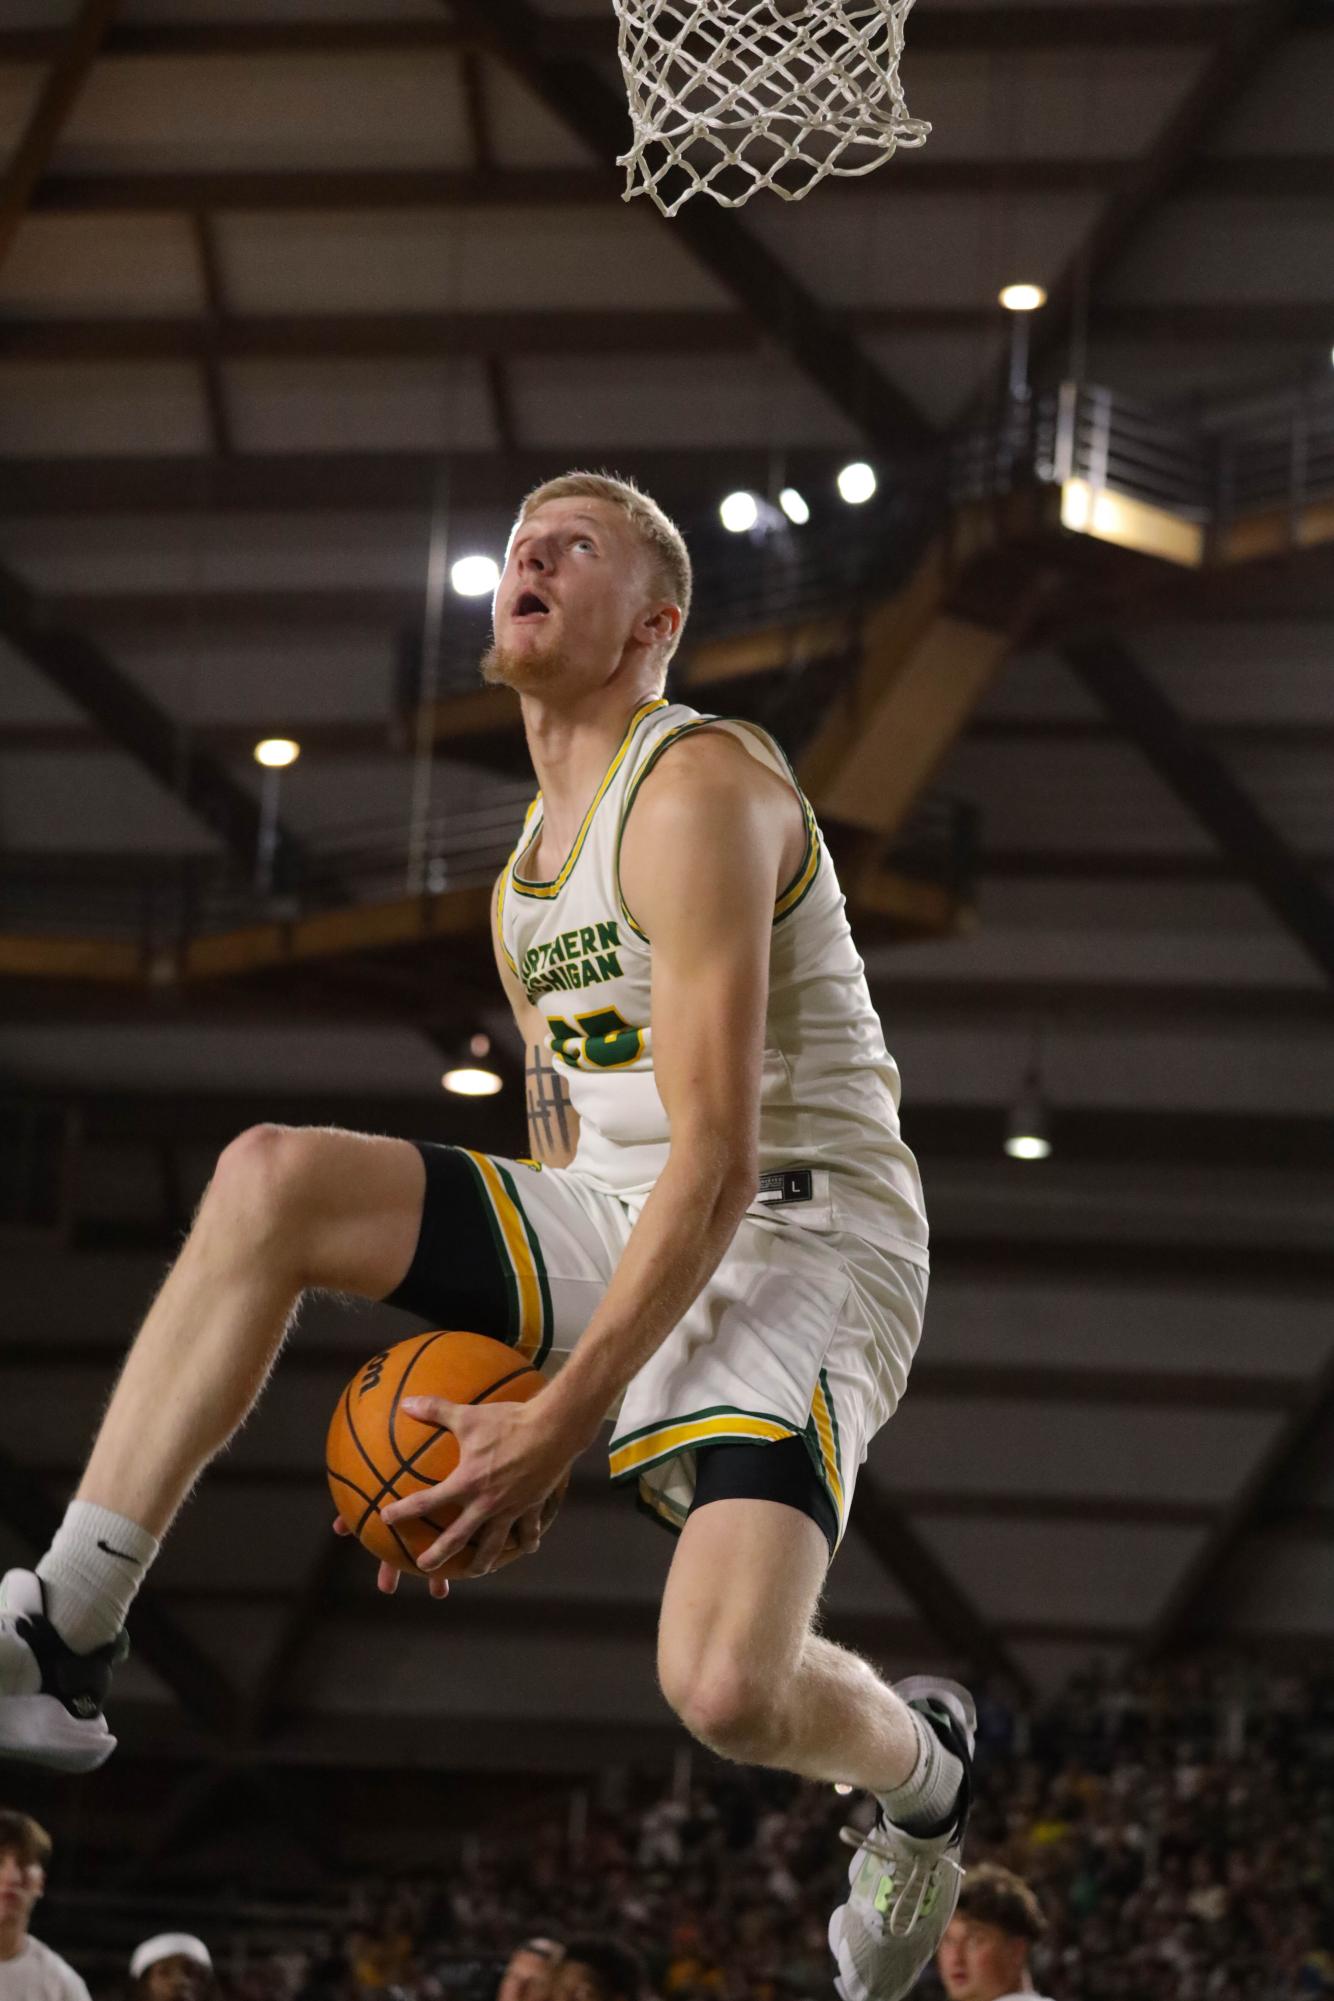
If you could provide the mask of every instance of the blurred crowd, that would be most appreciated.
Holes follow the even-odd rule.
[[[1047,1926],[1032,1943],[1031,1980],[1056,2001],[1302,2001],[1334,1994],[1334,1678],[1229,1666],[1114,1677],[1095,1670],[1076,1678],[1057,1699],[1030,1709],[996,1687],[981,1696],[976,1802],[966,1859],[1002,1863],[1033,1886]],[[827,2001],[832,1991],[825,1934],[829,1911],[843,1896],[848,1855],[837,1829],[858,1806],[822,1788],[700,1761],[664,1796],[661,1784],[559,1813],[494,1833],[472,1827],[447,1878],[350,1888],[346,1924],[324,1954],[293,1954],[225,1971],[197,2001],[491,2001],[517,1947],[541,1959],[581,1944],[629,1954],[616,1975],[570,1963],[554,1993],[510,1991],[504,2001],[751,2001]],[[974,2001],[945,1958],[920,1986],[922,2000]]]

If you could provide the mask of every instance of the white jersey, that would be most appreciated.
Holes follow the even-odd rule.
[[[553,1051],[565,1075],[581,1128],[573,1169],[596,1187],[634,1203],[647,1196],[667,1160],[670,1124],[655,1083],[650,1015],[651,945],[621,894],[618,863],[622,831],[641,782],[668,746],[701,727],[727,731],[764,767],[796,786],[791,768],[773,740],[753,723],[711,717],[659,698],[634,713],[558,875],[540,882],[525,871],[542,826],[542,796],[535,798],[497,889],[497,927],[506,958],[550,1026]],[[899,1072],[886,1047],[846,917],[843,895],[809,803],[802,798],[808,833],[802,864],[775,903],[760,1108],[757,1213],[824,1231],[849,1232],[925,1267],[928,1235],[919,1172],[898,1128]]]
[[[79,1974],[60,1956],[37,1939],[29,1936],[20,1952],[13,1959],[0,1959],[0,2001],[90,2001],[88,1988]]]

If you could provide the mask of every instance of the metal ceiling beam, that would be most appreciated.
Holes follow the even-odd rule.
[[[0,516],[97,513],[330,511],[429,510],[439,475],[439,451],[245,453],[225,462],[203,455],[0,458]],[[629,446],[613,455],[616,468],[646,483],[663,504],[684,512],[711,494],[720,475],[763,488],[770,472],[767,449],[722,444],[705,448],[658,449]],[[458,493],[467,497],[468,511],[503,510],[507,522],[524,490],[566,468],[579,448],[574,445],[504,454],[492,450],[451,452],[450,471]],[[792,477],[830,480],[842,459],[837,452],[800,449],[788,454]]]
[[[1144,671],[1121,640],[1109,635],[1066,644],[1063,650],[1067,664],[1122,731],[1135,742],[1151,766],[1213,838],[1238,871],[1249,882],[1327,980],[1334,986],[1334,899],[1252,801],[1221,760]]]
[[[61,32],[52,54],[52,64],[0,182],[0,268],[3,266],[28,209],[31,197],[53,154],[67,120],[76,103],[117,10],[120,0],[83,0],[72,20]]]
[[[29,206],[36,213],[81,213],[233,211],[323,212],[412,208],[602,206],[607,200],[607,177],[602,170],[563,167],[525,168],[494,166],[485,171],[448,168],[47,173],[36,187]],[[904,155],[894,165],[893,198],[896,205],[915,196],[1023,194],[1067,195],[1080,190],[1108,191],[1129,162],[1112,156],[934,159],[928,151]],[[1182,192],[1206,198],[1254,197],[1326,198],[1334,170],[1334,158],[1317,154],[1247,155],[1198,159],[1186,170]],[[886,183],[871,176],[832,180],[820,191],[823,204],[886,193]]]
[[[904,305],[841,312],[818,307],[818,317],[796,314],[790,341],[748,313],[692,309],[678,310],[439,313],[373,313],[149,317],[3,319],[0,323],[0,360],[66,364],[84,361],[205,362],[214,354],[230,360],[421,359],[540,355],[756,354],[771,339],[814,381],[815,361],[804,345],[819,327],[840,355],[852,356],[858,335],[995,334],[1000,323],[994,306]],[[1160,344],[1221,343],[1244,345],[1327,339],[1334,307],[1323,301],[1223,301],[1169,306],[1147,302],[1099,309],[1094,336],[1097,344],[1152,339]],[[890,448],[925,441],[921,426],[894,430],[883,411],[876,419]],[[851,416],[856,415],[849,393],[823,380],[818,385]],[[774,300],[781,303],[784,282],[773,276]],[[708,232],[727,215],[719,210],[708,219]],[[877,389],[867,407],[878,412]]]
[[[1193,159],[1226,118],[1238,96],[1249,87],[1284,33],[1306,12],[1298,0],[1241,0],[1241,4],[1222,9],[1211,24],[1213,50],[1142,158],[1123,171],[1112,196],[1094,222],[1086,238],[1049,289],[1048,305],[1037,318],[1032,332],[1031,363],[1035,376],[1079,338],[1081,317],[1091,317],[1090,334],[1100,338],[1105,307],[1089,305],[1161,203],[1181,186]],[[1005,378],[1000,370],[992,394],[1003,395]],[[1219,313],[1218,331],[1226,326],[1226,315]]]
[[[0,637],[75,704],[120,748],[190,811],[220,841],[242,870],[254,870],[260,831],[260,810],[255,798],[212,753],[191,742],[187,733],[89,638],[50,622],[42,602],[14,573],[0,565]],[[299,865],[305,858],[303,848],[287,830],[278,827],[278,864]]]
[[[743,308],[758,336],[781,352],[875,446],[885,451],[928,444],[935,431],[908,397],[882,371],[843,324],[732,212],[695,200],[668,225],[650,205],[649,213]],[[565,126],[606,170],[609,194],[620,191],[616,160],[629,135],[628,110],[620,89],[608,83],[594,64],[578,57],[547,54],[541,48],[542,16],[527,0],[451,0],[451,14]]]
[[[914,50],[959,53],[1042,49],[1189,46],[1216,35],[1231,9],[1221,4],[1180,4],[1180,0],[1157,0],[1153,7],[1022,4],[1002,9],[971,5],[926,11],[911,24],[911,45]],[[449,22],[426,20],[229,21],[221,18],[196,22],[147,21],[122,23],[107,40],[106,55],[119,58],[222,55],[241,56],[348,55],[450,51],[467,45],[472,37]],[[598,57],[615,48],[609,19],[590,17],[559,22],[542,18],[537,29],[543,51]],[[39,28],[0,30],[0,60],[13,62],[49,60],[59,40],[57,31]],[[1304,24],[1316,30],[1329,24],[1317,0],[1306,0]]]
[[[1227,1625],[1227,1618],[1209,1615],[1229,1608],[1217,1604],[1231,1566],[1244,1544],[1323,1447],[1334,1412],[1334,1352],[1334,1347],[1244,1480],[1167,1597],[1142,1642],[1142,1656],[1149,1661],[1158,1660],[1187,1644],[1199,1628]]]
[[[212,1736],[229,1736],[240,1712],[238,1693],[227,1677],[197,1645],[163,1601],[161,1593],[150,1583],[140,1591],[131,1620],[133,1648],[180,1702],[189,1718]],[[59,1527],[62,1511],[23,1465],[0,1446],[0,1519],[37,1553],[46,1549]]]

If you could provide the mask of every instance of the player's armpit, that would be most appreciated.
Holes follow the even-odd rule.
[[[529,1041],[526,1049],[525,1066],[525,1094],[530,1156],[544,1165],[558,1167],[569,1166],[577,1149],[579,1124],[566,1083],[546,1042]]]
[[[579,1124],[564,1079],[554,1065],[545,1015],[529,1001],[521,981],[506,957],[498,926],[498,895],[492,895],[492,942],[497,971],[525,1048],[525,1106],[527,1115],[529,1156],[547,1166],[566,1166],[572,1161],[578,1144]]]

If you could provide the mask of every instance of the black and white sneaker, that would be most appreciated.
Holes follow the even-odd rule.
[[[35,1573],[15,1568],[0,1579],[0,1756],[37,1764],[68,1773],[88,1772],[104,1764],[117,1743],[101,1713],[112,1670],[129,1652],[124,1632],[114,1641],[87,1654],[77,1654],[62,1639],[46,1615],[43,1583]]]
[[[870,1832],[844,1827],[841,1838],[857,1851],[849,1870],[849,1899],[834,1911],[829,1926],[829,1944],[839,1970],[833,1985],[843,2001],[897,2001],[908,1993],[936,1949],[954,1911],[962,1881],[961,1851],[971,1796],[972,1753],[976,1731],[976,1711],[970,1694],[955,1682],[917,1676],[895,1685],[897,1694],[923,1717],[946,1747],[963,1764],[964,1778],[949,1817],[928,1832],[912,1834],[888,1821],[881,1809]]]

